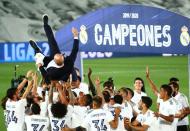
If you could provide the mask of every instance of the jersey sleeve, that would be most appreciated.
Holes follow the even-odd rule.
[[[107,112],[106,119],[108,123],[112,121],[113,119],[114,121],[114,117],[111,112],[107,111],[106,114]]]

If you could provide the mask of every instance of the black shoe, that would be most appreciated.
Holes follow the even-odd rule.
[[[39,47],[38,47],[36,42],[32,40],[29,41],[29,42],[32,48],[34,49],[36,55],[36,53],[41,53],[41,51]]]
[[[48,23],[48,15],[46,14],[44,14],[42,18],[43,20],[44,25],[47,25]]]

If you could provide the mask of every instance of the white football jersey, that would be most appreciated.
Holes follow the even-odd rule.
[[[115,114],[114,111],[116,107],[122,108],[121,109],[121,110],[118,120],[118,125],[116,129],[112,129],[111,127],[111,131],[122,131],[126,130],[124,126],[124,119],[125,117],[129,119],[131,119],[133,117],[132,113],[132,109],[130,105],[130,103],[129,105],[126,101],[126,103],[121,104],[123,105],[118,104],[114,104],[112,108],[110,108],[109,107],[111,114],[112,112],[113,118]]]
[[[104,109],[94,109],[90,111],[85,118],[81,126],[87,129],[87,131],[110,131],[110,127],[109,122],[112,122],[110,121],[114,120],[114,118],[111,113],[111,112],[103,110]]]
[[[26,99],[22,99],[18,101],[11,101],[9,98],[6,103],[6,117],[7,127],[7,131],[23,131],[24,129],[24,121],[25,113],[25,109],[26,103],[27,105]]]
[[[69,105],[67,107],[68,112],[67,113],[65,117],[61,118],[57,118],[53,117],[53,114],[51,112],[51,104],[49,104],[48,107],[48,111],[50,120],[51,130],[54,131],[61,131],[61,129],[65,127],[66,124],[67,126],[71,127],[71,115],[73,114],[71,114],[73,111],[72,112],[73,108],[73,107]]]
[[[87,114],[88,112],[88,108],[85,106],[75,106],[73,107],[72,120],[72,126],[70,127],[75,128],[81,125],[83,121],[83,120]]]
[[[171,98],[166,101],[164,101],[160,102],[159,111],[159,113],[164,115],[167,116],[173,115],[174,116],[176,112],[176,106],[173,100],[173,98]],[[176,125],[172,124],[176,121],[175,120],[171,123],[172,122],[169,122],[164,119],[160,117],[158,118],[159,130],[162,131],[175,131],[176,127]]]
[[[154,115],[153,112],[154,114],[154,112],[150,110],[146,110],[148,111],[144,114],[141,113],[137,115],[137,116],[136,120],[140,123],[142,124],[140,125],[148,125],[149,127],[147,131],[152,131],[159,130],[154,128],[158,128],[156,124],[157,119]]]
[[[174,97],[179,104],[181,105],[181,109],[188,107],[189,107],[189,105],[187,97],[183,94],[179,92],[178,93],[175,97]],[[184,119],[178,121],[177,125],[179,126],[182,125],[189,125],[189,120],[187,115]]]
[[[140,95],[139,93],[136,93],[138,92],[134,90],[134,95],[131,100],[132,101],[133,101],[137,106],[140,101],[142,96],[147,96],[147,94],[141,91]]]
[[[41,102],[40,103],[40,108],[41,110],[40,115],[43,116],[47,116],[48,108],[48,96],[49,98],[48,93],[46,90],[45,101]]]
[[[49,131],[49,118],[47,117],[42,116],[38,115],[30,115],[32,116],[27,115],[26,117],[25,115],[25,121],[27,129],[27,131]]]
[[[79,93],[82,92],[85,94],[89,94],[88,84],[87,84],[83,82],[81,82],[78,88],[72,89],[72,91],[74,91],[77,95],[78,97],[79,95]]]

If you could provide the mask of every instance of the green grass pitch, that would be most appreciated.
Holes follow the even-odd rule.
[[[188,96],[188,80],[189,82],[188,73],[188,60],[187,56],[178,56],[176,57],[138,57],[120,58],[106,59],[102,59],[84,60],[83,65],[84,63],[84,80],[86,81],[87,80],[86,75],[88,71],[88,67],[91,67],[93,71],[92,76],[93,80],[94,79],[98,76],[100,77],[101,81],[106,81],[108,77],[112,77],[114,81],[115,85],[117,89],[121,88],[123,86],[129,87],[133,89],[133,81],[135,77],[141,77],[143,78],[145,82],[145,86],[147,94],[153,99],[154,103],[152,107],[153,110],[155,110],[155,105],[156,98],[151,91],[146,80],[145,76],[145,72],[146,66],[149,66],[150,70],[150,75],[152,79],[159,88],[161,84],[167,84],[169,80],[169,78],[174,76],[179,78],[180,82],[180,91],[184,93]],[[10,63],[0,64],[0,74],[1,72],[0,78],[1,86],[0,93],[0,97],[1,99],[4,95],[5,96],[6,91],[10,86],[10,82],[11,80],[14,76],[14,66],[17,64],[20,66],[17,69],[17,74],[19,75],[24,74],[30,69],[36,69],[35,64],[33,61],[32,63]],[[3,110],[0,107],[0,131],[6,131],[4,124]]]

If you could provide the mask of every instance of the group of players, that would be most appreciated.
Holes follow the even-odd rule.
[[[137,77],[134,81],[134,89],[123,87],[117,90],[114,85],[113,81],[111,78],[103,84],[103,88],[101,88],[101,83],[99,78],[97,78],[94,83],[91,79],[92,70],[89,68],[88,77],[88,84],[81,82],[80,72],[74,68],[74,63],[78,49],[79,40],[78,39],[78,32],[76,28],[72,29],[74,40],[73,48],[70,55],[66,57],[60,51],[58,47],[51,28],[48,24],[48,15],[43,16],[44,30],[45,30],[50,48],[50,56],[44,56],[34,40],[29,40],[30,45],[34,48],[35,52],[36,63],[42,76],[41,84],[38,84],[39,75],[34,71],[28,71],[26,76],[17,88],[9,88],[6,95],[1,104],[4,110],[5,120],[7,131],[57,131],[112,131],[122,131],[126,130],[131,131],[143,131],[147,130],[152,131],[188,131],[189,122],[188,119],[188,115],[190,111],[189,104],[186,96],[179,92],[179,80],[176,78],[171,78],[168,84],[161,85],[159,90],[150,78],[149,68],[146,71],[146,78],[153,92],[157,97],[157,111],[152,111],[150,108],[153,102],[151,98],[145,93],[144,82],[141,78]],[[25,84],[27,86],[24,90]]]

